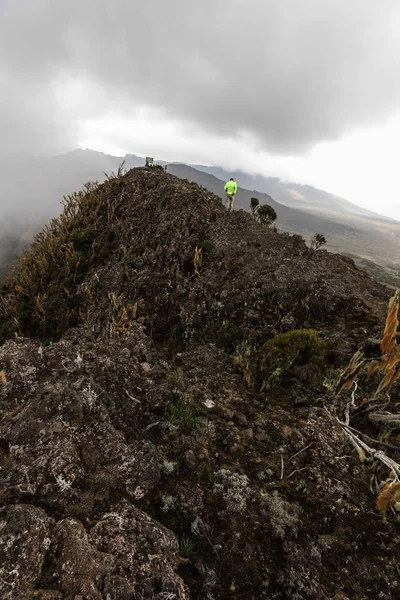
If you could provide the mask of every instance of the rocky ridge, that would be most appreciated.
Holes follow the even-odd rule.
[[[370,491],[371,471],[381,480],[389,475],[376,465],[362,465],[334,417],[342,410],[335,394],[335,383],[355,350],[367,339],[381,334],[389,292],[355,267],[352,260],[323,251],[311,252],[300,237],[277,233],[256,223],[245,212],[226,213],[217,197],[197,186],[157,170],[138,169],[119,174],[102,185],[91,185],[67,201],[64,214],[39,236],[1,289],[0,362],[0,597],[16,599],[182,600],[187,599],[391,599],[400,596],[398,561],[399,524],[393,515],[384,523]],[[398,394],[394,386],[391,399],[394,404]]]

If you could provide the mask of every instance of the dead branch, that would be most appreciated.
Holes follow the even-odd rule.
[[[383,451],[373,448],[369,446],[363,441],[360,438],[361,433],[357,431],[357,435],[352,431],[349,428],[345,423],[336,418],[346,436],[354,447],[360,454],[360,449],[371,456],[375,459],[380,461],[392,471],[394,472],[397,478],[400,478],[400,464],[394,461],[386,455]]]
[[[351,429],[350,430],[358,435],[360,435],[365,439],[375,444],[381,445],[388,448],[396,451],[400,451],[400,446],[398,446],[372,438],[366,434],[362,432],[357,430],[349,425],[348,424],[348,429]]]
[[[314,442],[312,442],[307,445],[307,446],[303,448],[295,454],[289,458],[289,461],[291,461],[296,457],[300,455],[301,453],[305,451],[312,446]]]
[[[286,478],[287,480],[295,474],[302,471],[309,469],[309,467],[304,467],[302,468],[296,469],[291,472]]]
[[[382,409],[389,405],[391,401],[390,402],[390,398],[387,402],[383,403],[376,400],[370,400],[361,405],[352,413],[351,417],[352,419],[361,417],[365,415],[378,409]]]

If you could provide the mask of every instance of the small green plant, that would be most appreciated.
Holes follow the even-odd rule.
[[[247,563],[246,567],[246,571],[247,575],[251,582],[255,583],[259,583],[262,580],[258,563],[256,560],[251,560]]]
[[[216,346],[225,350],[229,354],[235,351],[236,348],[241,339],[242,335],[241,329],[238,327],[233,325],[231,326],[225,326],[219,329],[216,334],[215,338],[215,342]]]
[[[202,248],[203,252],[207,252],[211,249],[212,245],[212,241],[208,239],[204,239],[201,243],[201,250]]]
[[[181,392],[185,391],[187,387],[187,383],[184,372],[181,366],[171,370],[167,373],[167,380],[173,389],[173,393]]]
[[[212,468],[212,467],[209,461],[204,461],[201,465],[199,472],[199,476],[201,480],[205,483],[207,483],[211,481],[213,473]]]
[[[196,552],[196,548],[195,544],[189,537],[183,536],[180,541],[180,552],[183,557],[188,559],[190,560],[195,556]]]
[[[298,483],[295,488],[296,492],[306,496],[309,491],[309,487],[306,482],[302,479],[298,482]]]
[[[301,329],[279,334],[269,340],[260,348],[253,348],[246,342],[242,343],[237,350],[235,358],[235,364],[242,371],[245,382],[249,387],[263,389],[274,380],[283,381],[290,373],[293,368],[308,365],[314,365],[322,368],[325,364],[325,358],[323,346],[318,337],[318,332],[311,329]]]
[[[93,229],[88,228],[81,231],[73,231],[69,237],[69,242],[73,244],[73,248],[76,250],[81,250],[90,247],[95,239],[96,233]]]
[[[184,433],[190,433],[196,424],[200,422],[201,417],[200,416],[201,409],[198,404],[186,401],[180,393],[175,392],[176,400],[174,403],[169,406],[168,413],[168,421],[173,425],[179,428]]]
[[[346,536],[346,530],[344,527],[340,526],[334,530],[333,535],[337,538],[341,540],[343,540]]]

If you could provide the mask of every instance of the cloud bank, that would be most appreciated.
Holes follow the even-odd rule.
[[[128,117],[144,107],[163,115],[166,121],[178,122],[189,137],[192,128],[227,138],[247,138],[267,152],[294,154],[308,150],[319,142],[336,139],[354,128],[382,121],[396,109],[400,100],[400,81],[397,75],[400,64],[400,9],[396,0],[326,0],[231,0],[204,0],[195,4],[184,0],[154,0],[150,3],[127,0],[0,0],[0,151],[27,151],[48,152],[62,151],[77,145],[80,125],[85,119],[119,114]]]

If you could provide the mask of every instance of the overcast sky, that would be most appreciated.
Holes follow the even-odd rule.
[[[81,146],[121,155],[128,152],[163,158],[245,169],[316,185],[366,207],[400,219],[398,163],[400,143],[400,2],[394,0],[151,0],[0,0],[0,152],[60,153]]]

